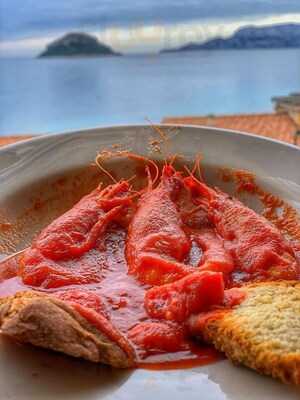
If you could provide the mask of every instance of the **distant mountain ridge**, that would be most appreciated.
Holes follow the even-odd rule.
[[[116,55],[120,55],[120,53],[115,52],[108,46],[98,41],[98,39],[90,34],[73,32],[75,33],[69,33],[56,40],[49,44],[46,48],[39,56],[40,58],[49,57],[63,57],[86,56],[99,56]]]
[[[191,43],[175,49],[168,49],[161,51],[164,52],[185,51],[200,50],[236,49],[252,49],[283,48],[300,48],[300,24],[281,24],[279,25],[266,26],[260,27],[250,26],[237,30],[233,35],[228,38],[224,38],[218,37],[207,41],[203,43]]]

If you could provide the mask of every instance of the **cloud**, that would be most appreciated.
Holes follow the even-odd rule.
[[[164,48],[178,47],[191,42],[198,42],[200,43],[216,36],[227,37],[231,35],[238,29],[246,25],[262,26],[283,23],[300,23],[300,13],[296,14],[290,14],[262,16],[258,18],[250,17],[241,19],[201,21],[192,21],[183,23],[169,24],[138,25],[133,27],[125,27],[109,28],[99,31],[88,31],[96,36],[102,42],[121,52],[127,53],[146,52],[157,52]],[[51,35],[44,36],[37,38],[30,38],[0,42],[0,56],[35,56],[41,52],[46,46],[50,42],[65,32],[61,31]]]
[[[300,12],[300,0],[294,0],[174,0],[49,0],[1,0],[0,7],[0,36],[2,40],[19,39],[30,36],[46,36],[64,30],[76,29],[81,30],[94,30],[98,31],[106,29],[112,26],[125,27],[136,25],[171,25],[189,21],[202,21],[216,19],[235,19],[265,15],[269,14],[296,13]]]
[[[122,52],[135,52],[158,51],[164,48],[178,47],[191,42],[200,43],[217,36],[223,37],[227,37],[231,35],[238,29],[248,25],[261,26],[285,23],[300,23],[300,13],[296,14],[272,15],[257,17],[227,20],[195,21],[170,25],[153,25],[137,26],[133,28],[111,28],[95,33],[99,40],[107,44],[116,50]]]

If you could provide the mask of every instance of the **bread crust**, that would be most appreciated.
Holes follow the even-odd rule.
[[[31,291],[24,291],[10,297],[0,299],[0,327],[2,334],[6,335],[22,343],[30,343],[37,346],[53,350],[94,362],[99,362],[110,365],[117,368],[126,368],[134,365],[134,350],[131,355],[123,349],[103,332],[91,324],[84,318],[68,303],[52,296]]]
[[[269,375],[286,383],[300,384],[300,281],[280,281],[251,284],[247,285],[240,289],[246,292],[246,299],[240,304],[231,309],[214,313],[205,323],[201,334],[201,338],[226,354],[229,359],[235,363],[244,365],[262,374]],[[134,357],[124,350],[104,333],[100,331],[79,314],[69,303],[48,295],[31,291],[26,291],[0,300],[0,326],[2,333],[11,337],[20,342],[27,343],[65,353],[72,356],[86,359],[90,361],[104,363],[119,368],[124,368],[135,366]]]
[[[237,364],[242,364],[257,371],[261,374],[269,375],[286,383],[300,384],[300,282],[292,281],[280,281],[251,284],[242,288],[246,293],[246,298],[242,303],[230,310],[215,313],[207,320],[202,333],[202,338],[207,342],[212,344],[232,361]]]

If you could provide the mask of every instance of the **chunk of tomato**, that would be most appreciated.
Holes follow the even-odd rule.
[[[147,291],[145,298],[145,308],[149,316],[153,318],[162,319],[172,321],[183,322],[192,314],[207,310],[210,306],[222,304],[224,299],[224,287],[223,274],[218,272],[203,271],[193,273],[173,283],[167,284],[157,287],[152,288]]]
[[[185,350],[187,347],[183,328],[172,323],[160,322],[142,322],[131,329],[128,334],[128,338],[133,342],[139,351],[140,355],[146,356],[152,354],[158,354],[164,352],[173,352]]]

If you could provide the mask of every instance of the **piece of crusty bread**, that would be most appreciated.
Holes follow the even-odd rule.
[[[114,367],[123,368],[129,367],[134,365],[134,361],[132,357],[125,352],[119,345],[115,343],[91,324],[67,303],[52,296],[37,293],[30,291],[17,293],[15,296],[8,297],[0,300],[0,328],[2,333],[13,338],[19,342],[30,343],[37,346],[65,353],[72,356],[86,359],[90,361],[108,364]]]
[[[289,281],[250,284],[245,286],[241,289],[246,292],[246,299],[239,305],[227,311],[215,313],[204,325],[202,333],[202,338],[213,345],[235,363],[245,365],[261,373],[280,379],[286,383],[300,384],[300,282]],[[28,291],[19,293],[14,296],[0,300],[0,326],[2,333],[10,336],[21,342],[27,342],[42,347],[62,352],[77,357],[81,357],[94,362],[102,362],[117,367],[129,367],[134,365],[134,360],[122,349],[87,321],[67,303],[51,296]]]
[[[242,288],[246,291],[246,299],[239,305],[225,313],[220,312],[206,322],[202,335],[205,341],[212,344],[219,350],[225,353],[227,357],[235,363],[242,364],[255,370],[262,374],[270,375],[286,383],[300,384],[300,282],[290,281],[279,281],[251,284]]]

